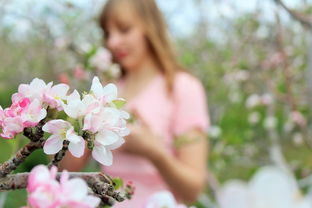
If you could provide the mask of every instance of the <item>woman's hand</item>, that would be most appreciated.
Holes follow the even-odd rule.
[[[158,154],[160,154],[164,152],[164,146],[161,141],[159,137],[152,132],[152,131],[144,121],[138,117],[137,116],[136,122],[132,124],[128,124],[128,128],[130,129],[130,135],[125,138],[125,142],[126,143],[121,146],[120,150],[123,151],[140,156],[144,157],[148,159],[153,159]]]

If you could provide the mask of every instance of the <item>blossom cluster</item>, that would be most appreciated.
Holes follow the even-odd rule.
[[[86,140],[88,140],[88,146],[92,151],[93,158],[104,165],[112,165],[112,155],[111,150],[119,147],[124,141],[123,137],[130,133],[126,126],[126,121],[129,117],[128,113],[119,109],[120,105],[124,104],[124,100],[117,97],[117,88],[114,84],[102,85],[97,77],[94,77],[90,91],[82,95],[76,90],[69,94],[69,86],[65,84],[58,84],[53,86],[52,82],[47,84],[42,80],[36,78],[29,84],[21,84],[18,89],[18,92],[12,96],[12,105],[5,109],[0,108],[0,121],[1,137],[6,138],[14,138],[16,134],[23,132],[24,128],[29,127],[35,127],[40,121],[44,119],[48,120],[42,128],[43,131],[51,134],[44,144],[43,150],[47,154],[55,154],[61,150],[65,140],[69,142],[68,148],[72,155],[76,157],[80,157],[84,154]],[[60,118],[52,119],[47,117],[47,109],[53,109],[57,112],[65,112],[67,119]]]
[[[100,202],[99,198],[88,194],[88,187],[85,181],[79,178],[69,179],[69,175],[67,171],[63,171],[60,178],[60,183],[56,179],[57,168],[53,166],[50,170],[45,166],[40,165],[34,168],[31,172],[28,178],[27,188],[28,196],[28,206],[32,208],[47,208],[45,207],[54,208],[66,207],[71,208],[94,208],[98,206]]]

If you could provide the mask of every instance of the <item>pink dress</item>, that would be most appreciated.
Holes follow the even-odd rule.
[[[173,140],[175,136],[180,135],[192,129],[197,128],[206,132],[209,126],[209,118],[207,108],[206,98],[204,90],[201,84],[196,78],[185,72],[179,72],[175,77],[173,94],[168,95],[166,87],[166,83],[164,77],[160,75],[154,78],[144,90],[127,104],[126,109],[130,112],[134,110],[145,123],[149,126],[152,131],[162,139],[162,143],[165,149],[172,154],[174,154]],[[132,180],[136,188],[135,193],[132,199],[121,203],[117,203],[114,207],[123,208],[142,208],[144,203],[149,196],[158,191],[165,190],[169,190],[155,167],[147,160],[143,158],[116,150],[113,153],[114,161],[112,166],[103,168],[104,172],[114,177],[121,177],[126,182]]]

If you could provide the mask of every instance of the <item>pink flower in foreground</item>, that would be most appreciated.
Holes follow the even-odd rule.
[[[62,149],[64,140],[68,140],[70,142],[68,146],[68,148],[72,155],[76,157],[80,157],[83,155],[85,147],[85,142],[82,137],[77,135],[74,130],[73,126],[68,122],[60,119],[56,120],[52,120],[48,122],[42,127],[43,131],[47,132],[52,134],[47,140],[44,145],[43,149],[46,154],[55,154],[61,150]]]
[[[86,183],[86,182],[79,178],[69,179],[69,175],[67,171],[63,171],[60,182],[61,186],[61,190],[62,194],[61,195],[62,207],[83,208],[91,208],[96,207],[100,204],[100,199],[96,197],[89,195],[88,194],[88,187]]]
[[[64,207],[71,208],[94,208],[98,206],[100,202],[99,198],[89,195],[88,194],[88,187],[86,182],[79,178],[69,179],[68,171],[64,171],[61,175],[60,184],[56,179],[56,175],[57,171],[56,167],[52,167],[50,172],[47,167],[42,165],[39,165],[32,170],[29,176],[28,181],[27,190],[29,194],[28,197],[28,202],[31,208],[60,208]]]
[[[29,205],[33,208],[53,208],[60,207],[61,203],[60,202],[60,197],[61,193],[60,192],[61,188],[60,184],[55,180],[56,176],[57,168],[53,166],[49,172],[47,166],[39,165],[32,170],[29,176],[28,181],[27,187],[28,197],[28,201]]]

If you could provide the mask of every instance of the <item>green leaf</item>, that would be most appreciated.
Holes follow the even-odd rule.
[[[117,177],[118,178],[113,178],[114,187],[116,190],[121,188],[122,186],[123,188],[123,184],[124,184],[122,179]]]
[[[121,109],[126,103],[127,102],[123,99],[118,99],[111,102],[117,107],[115,108]]]

